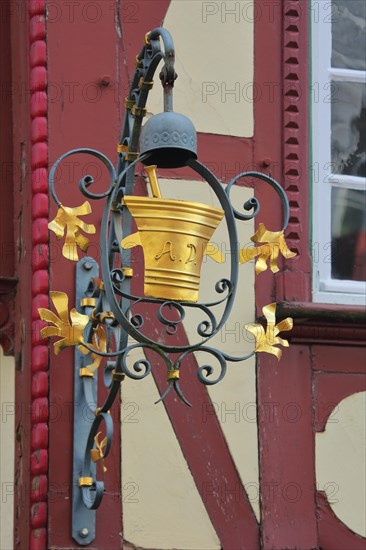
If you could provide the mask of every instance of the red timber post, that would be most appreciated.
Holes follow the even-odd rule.
[[[2,60],[0,67],[1,97],[0,108],[0,164],[1,168],[0,187],[0,204],[2,208],[0,219],[0,242],[1,250],[0,273],[0,343],[6,355],[14,353],[14,306],[15,290],[17,281],[15,275],[14,208],[14,199],[12,191],[13,185],[13,141],[8,137],[12,135],[13,120],[12,109],[13,87],[12,83],[10,17],[9,3],[5,2],[0,7],[0,49]]]
[[[275,286],[270,288],[266,272],[257,278],[257,313],[260,317],[262,306],[272,302],[310,300],[310,267],[308,213],[309,198],[308,87],[309,53],[308,3],[297,0],[274,2],[270,22],[263,17],[256,26],[256,55],[255,62],[256,80],[263,86],[272,81],[273,93],[267,104],[256,105],[256,161],[269,158],[268,169],[284,186],[290,202],[290,222],[286,234],[290,248],[297,251],[299,255],[284,266],[284,271],[275,275]],[[261,354],[257,357],[258,381],[258,411],[261,485],[262,549],[297,548],[305,550],[317,547],[315,488],[314,437],[312,427],[312,376],[309,345],[294,345],[285,350],[279,365],[275,357]],[[273,224],[273,230],[282,227],[278,209],[273,209],[269,201],[261,200],[265,212],[263,217]],[[278,321],[282,309],[278,306]],[[268,52],[278,52],[273,57]],[[269,127],[279,130],[269,132]]]
[[[39,180],[40,169],[47,165],[46,127],[40,113],[43,108],[42,117],[46,116],[46,100],[41,101],[46,89],[46,66],[45,41],[44,2],[40,0],[21,3],[6,2],[5,10],[9,19],[11,42],[13,119],[12,123],[14,208],[15,272],[18,282],[15,306],[15,358],[16,370],[15,445],[14,548],[46,549],[48,436],[48,347],[39,345],[39,329],[35,312],[37,307],[48,304],[48,234],[47,227],[48,207],[47,184]],[[8,205],[11,211],[11,198]]]
[[[41,0],[26,2],[6,2],[9,19],[11,39],[13,120],[13,176],[16,259],[15,269],[18,282],[15,309],[16,412],[15,421],[15,443],[14,548],[46,549],[47,506],[48,432],[48,347],[41,345],[36,311],[39,306],[48,304],[48,203],[46,171],[47,162],[46,95],[46,84],[45,3]]]
[[[112,160],[117,159],[116,146],[118,142],[121,116],[128,83],[124,70],[124,60],[119,58],[119,49],[122,41],[118,14],[119,2],[104,0],[97,2],[48,2],[47,32],[49,167],[64,153],[74,148],[87,147],[101,151]],[[49,346],[50,352],[49,494],[48,513],[48,548],[73,548],[77,546],[71,535],[72,514],[73,440],[73,411],[74,349],[68,348],[55,357],[52,341]],[[113,549],[122,548],[121,450],[119,401],[117,398],[111,411],[114,424],[113,444],[108,458],[107,471],[104,475],[105,491],[102,504],[96,514],[96,537],[92,544],[94,548]],[[93,191],[106,190],[109,180],[103,165],[89,156],[77,155],[62,163],[55,177],[56,192],[64,205],[73,207],[84,204],[85,198],[78,189],[78,181],[83,175],[90,174],[94,177]],[[61,253],[62,247],[52,233],[50,240],[50,286],[51,290],[67,292],[70,310],[75,306],[75,263],[64,258]],[[103,205],[102,201],[92,200],[91,204],[92,212],[88,217],[88,223],[94,223],[97,229],[97,236],[90,241],[89,253],[99,261],[100,257],[99,240],[99,229]],[[98,401],[99,405],[107,392],[101,380]],[[49,219],[55,218],[57,207],[51,201]],[[86,410],[85,423],[92,421]],[[119,69],[124,76],[120,80]]]

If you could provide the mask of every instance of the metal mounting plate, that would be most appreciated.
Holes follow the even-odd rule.
[[[88,365],[88,358],[75,345],[74,362],[74,429],[73,452],[73,480],[72,503],[72,536],[79,545],[88,546],[95,538],[95,527],[96,511],[88,509],[83,502],[79,479],[82,474],[82,469],[87,441],[94,416],[93,411],[97,402],[97,378],[80,378],[79,369]],[[86,297],[93,278],[99,276],[99,267],[96,261],[90,257],[85,257],[76,264],[76,311],[85,314],[91,314],[92,306],[83,307],[80,305],[82,298]],[[95,480],[96,468],[94,464],[92,474]],[[88,395],[92,396],[93,402],[89,402]],[[88,384],[88,391],[85,391],[85,384]]]

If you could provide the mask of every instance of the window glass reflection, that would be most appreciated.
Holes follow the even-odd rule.
[[[332,67],[339,68],[344,68],[356,70],[366,70],[366,24],[366,4],[365,0],[333,0],[332,7]]]
[[[366,176],[366,85],[361,83],[347,82],[332,82],[332,89],[331,120],[331,141],[332,163],[332,171],[335,173],[351,175],[362,177]]]
[[[337,279],[344,279],[360,281],[366,281],[366,216],[365,212],[366,202],[366,192],[358,190],[338,188],[332,188],[332,227],[331,231],[332,235],[332,278]]]

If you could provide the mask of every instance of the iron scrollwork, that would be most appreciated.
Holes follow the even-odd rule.
[[[134,195],[134,174],[137,163],[151,164],[151,151],[137,152],[143,117],[146,113],[146,102],[156,69],[163,58],[164,62],[160,75],[164,91],[164,112],[172,114],[172,92],[176,75],[174,68],[174,44],[167,29],[157,28],[146,35],[144,45],[137,57],[129,93],[125,101],[125,112],[121,136],[117,146],[118,156],[117,169],[105,155],[95,150],[84,148],[72,150],[61,156],[52,167],[49,177],[50,192],[58,207],[58,214],[50,227],[59,239],[65,238],[63,253],[68,259],[78,260],[77,247],[87,250],[88,239],[82,233],[93,233],[96,229],[79,218],[91,212],[89,202],[76,209],[63,207],[55,191],[55,173],[60,164],[68,157],[79,154],[91,155],[104,164],[109,174],[109,186],[103,193],[93,193],[91,189],[94,182],[92,176],[86,175],[79,180],[79,190],[89,200],[106,200],[101,225],[100,249],[101,253],[101,279],[98,267],[92,258],[85,258],[79,262],[78,312],[88,319],[83,338],[77,342],[79,346],[75,353],[75,384],[78,384],[79,398],[86,404],[93,419],[88,433],[84,433],[84,450],[74,464],[74,481],[81,489],[74,500],[74,513],[80,509],[80,496],[87,510],[94,510],[101,504],[104,488],[103,482],[97,480],[96,464],[103,463],[110,450],[113,436],[113,424],[109,412],[125,376],[139,381],[151,373],[153,366],[145,356],[145,350],[156,353],[165,364],[167,371],[167,387],[159,400],[163,400],[173,388],[184,404],[190,405],[179,383],[180,373],[188,356],[199,351],[209,357],[208,363],[197,368],[198,381],[206,385],[212,385],[222,380],[227,370],[227,363],[244,361],[253,355],[255,351],[240,357],[231,356],[207,344],[222,329],[230,314],[237,290],[239,264],[259,255],[260,269],[266,269],[266,259],[270,258],[271,269],[277,267],[278,252],[284,250],[284,233],[289,219],[289,204],[282,187],[269,176],[256,172],[239,173],[225,188],[212,172],[197,160],[194,152],[186,157],[185,149],[175,150],[182,159],[181,164],[189,167],[206,181],[217,197],[222,214],[216,209],[208,219],[223,217],[227,227],[230,244],[230,274],[216,282],[214,289],[217,297],[208,303],[184,299],[178,300],[161,296],[138,295],[131,292],[131,279],[133,272],[131,249],[140,237],[135,235],[136,242],[125,245],[126,237],[131,237],[132,216],[127,200]],[[237,220],[250,220],[258,214],[261,206],[256,198],[248,199],[241,213],[231,205],[230,192],[238,178],[255,177],[273,187],[282,201],[284,219],[281,231],[274,233],[264,229],[258,239],[262,246],[254,248],[247,257],[239,248],[236,225]],[[196,327],[196,338],[186,345],[178,345],[173,338],[191,311],[202,312],[202,319]],[[185,263],[194,262],[197,254],[209,254],[217,261],[221,261],[219,250],[208,250],[208,237],[203,242],[206,249],[197,251],[197,243],[187,243]],[[102,406],[97,407],[97,377],[99,369],[104,371],[104,383],[110,392]],[[165,253],[170,254],[170,261],[182,261],[176,254],[171,240],[166,239],[154,258],[159,260]],[[263,341],[271,333],[258,330],[257,352],[271,350]],[[93,533],[82,537],[75,527],[73,537],[81,544],[88,544],[93,538]],[[162,329],[154,340],[145,329],[149,322]],[[130,366],[128,359],[131,352],[141,351],[143,357]],[[43,309],[40,313],[42,319],[48,322],[55,316]],[[159,201],[158,183],[153,180],[153,200]],[[57,335],[57,329],[46,328],[43,336]],[[104,423],[105,437],[99,442],[100,428]],[[188,154],[195,148],[193,137],[188,145]],[[76,438],[80,437],[80,425],[76,422]],[[190,203],[192,211],[198,208],[196,204]],[[128,337],[135,339],[134,344],[128,343]],[[285,257],[292,253],[286,249]],[[285,342],[278,338],[276,344]],[[217,306],[220,313],[213,313]]]

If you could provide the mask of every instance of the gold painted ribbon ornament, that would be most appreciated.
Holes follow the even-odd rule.
[[[251,238],[251,241],[259,243],[266,243],[261,246],[244,249],[240,250],[240,263],[245,263],[258,256],[260,256],[256,262],[255,270],[257,275],[262,272],[267,270],[267,260],[269,259],[271,272],[275,273],[279,271],[278,264],[279,252],[287,259],[295,257],[297,254],[289,249],[286,243],[283,229],[282,231],[274,232],[267,230],[264,224],[260,223],[256,232]]]
[[[107,349],[107,341],[105,328],[102,324],[98,324],[96,328],[93,329],[92,345],[90,347],[100,352],[106,353]],[[101,363],[103,359],[103,357],[94,353],[91,354],[92,363],[86,366],[89,372],[93,373],[97,370]]]
[[[59,205],[56,217],[48,225],[49,229],[54,232],[58,240],[62,239],[66,231],[65,241],[62,249],[62,253],[65,258],[74,261],[78,261],[79,257],[78,256],[77,245],[84,252],[86,252],[90,243],[88,238],[80,234],[80,231],[90,234],[96,234],[96,227],[92,224],[88,224],[78,218],[80,216],[84,216],[91,213],[92,211],[90,203],[86,200],[80,207],[70,208]]]
[[[104,464],[104,450],[107,444],[107,440],[106,436],[100,443],[99,441],[99,437],[101,433],[102,432],[98,432],[94,439],[95,444],[96,448],[90,450],[91,455],[91,459],[94,463],[100,461],[101,461],[102,468],[104,473],[108,470],[107,469]]]
[[[267,321],[266,332],[261,324],[246,324],[244,328],[254,335],[256,343],[255,352],[263,352],[275,355],[279,361],[282,355],[282,350],[274,346],[281,345],[285,347],[289,347],[288,341],[277,336],[280,332],[289,331],[293,328],[293,319],[289,317],[276,324],[276,303],[272,303],[262,308],[262,311]]]
[[[55,326],[48,326],[41,329],[41,338],[60,337],[54,344],[54,352],[57,356],[64,348],[76,345],[81,352],[85,355],[91,352],[84,345],[84,330],[89,320],[89,316],[78,312],[74,307],[69,314],[68,301],[68,297],[66,293],[57,291],[50,291],[50,297],[58,316],[50,310],[45,308],[38,308],[40,319]],[[89,346],[97,352],[107,352],[107,342],[105,329],[103,325],[99,324],[93,330],[92,344]],[[90,373],[94,373],[104,358],[96,353],[91,353],[91,357],[92,363],[86,366]]]
[[[70,319],[69,321],[68,302],[68,298],[67,293],[55,291],[50,291],[50,297],[57,312],[59,317],[51,311],[45,308],[39,308],[38,310],[41,320],[55,325],[42,328],[41,333],[41,338],[47,338],[56,336],[61,338],[54,343],[54,352],[57,356],[64,348],[75,345],[84,353],[88,353],[88,350],[82,346],[84,339],[83,333],[86,326],[89,321],[88,315],[80,314],[74,307],[70,312]]]

